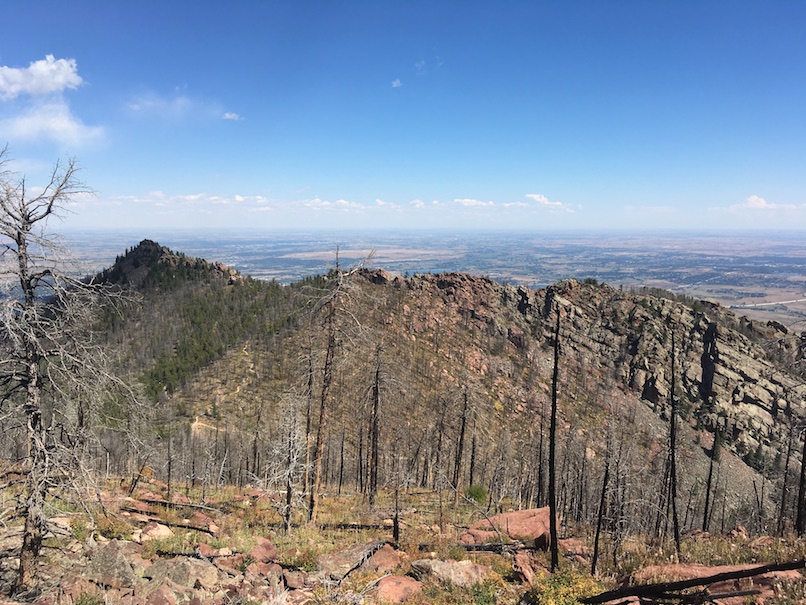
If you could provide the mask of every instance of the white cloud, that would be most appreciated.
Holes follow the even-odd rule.
[[[103,138],[104,131],[102,127],[85,125],[81,120],[74,116],[65,102],[61,101],[56,101],[35,105],[23,113],[0,122],[2,129],[10,139],[17,138],[27,140],[49,139],[70,145],[81,145],[98,141]]]
[[[754,195],[750,195],[744,203],[732,206],[731,208],[735,210],[753,210],[760,211],[783,210],[792,210],[796,208],[796,206],[791,204],[780,204],[770,203],[760,196]]]
[[[27,68],[14,68],[0,65],[0,99],[9,100],[23,94],[32,95],[44,95],[61,92],[66,89],[75,89],[84,82],[77,72],[77,64],[75,59],[57,59],[49,54],[42,60],[31,62]]]
[[[396,79],[391,82],[391,87],[393,88],[397,88],[402,87],[402,83],[401,83],[400,79]]]
[[[486,202],[474,199],[462,198],[464,199],[455,199],[454,204],[460,205],[466,207],[491,207],[495,205],[495,203],[491,201]]]
[[[300,205],[318,210],[331,210],[344,211],[364,209],[363,205],[343,199],[339,199],[335,201],[323,200],[317,197],[312,199],[302,201]]]
[[[418,199],[417,199],[410,201],[410,205],[416,208],[422,208],[426,205],[425,204],[422,200]]]
[[[232,121],[238,121],[243,120],[242,116],[236,113],[232,112],[224,112],[223,116],[222,114],[222,119]]]
[[[514,202],[505,202],[500,205],[506,208],[524,208],[529,207],[529,204],[525,202],[516,201]]]
[[[563,203],[549,200],[544,194],[526,194],[526,197],[536,202],[539,206],[556,210],[562,210],[571,213],[575,212],[573,208]]]

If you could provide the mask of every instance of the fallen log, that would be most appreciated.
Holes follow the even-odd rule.
[[[207,528],[183,523],[170,522],[154,516],[146,515],[137,509],[130,507],[122,507],[119,509],[123,512],[137,513],[145,517],[145,520],[141,520],[138,522],[147,523],[152,522],[175,528],[202,532],[212,536],[216,534]]]
[[[466,544],[458,543],[454,545],[469,552],[492,552],[500,554],[507,552],[512,552],[531,549],[534,550],[534,547],[528,547],[522,542],[493,542],[477,544]],[[438,549],[438,545],[427,543],[419,543],[419,551],[430,551]]]
[[[788,562],[767,564],[739,571],[725,572],[687,580],[632,586],[628,586],[598,594],[580,600],[587,605],[595,605],[630,597],[667,600],[671,599],[686,602],[687,596],[678,592],[699,586],[705,586],[719,582],[747,578],[772,572],[794,570],[806,568],[806,558]]]
[[[391,525],[378,524],[346,523],[324,523],[319,525],[319,527],[324,530],[349,530],[353,529],[358,530],[375,530],[392,529]]]
[[[167,508],[189,508],[203,510],[221,514],[220,510],[215,508],[200,504],[171,502],[166,500],[150,499],[139,498],[138,500],[146,504],[163,506]]]

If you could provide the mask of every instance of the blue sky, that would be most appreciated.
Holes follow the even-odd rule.
[[[806,6],[803,2],[685,1],[430,2],[184,1],[97,1],[5,0],[0,13],[6,26],[0,49],[0,145],[8,143],[13,168],[35,186],[58,158],[76,157],[84,180],[97,193],[74,199],[64,228],[138,228],[219,227],[271,229],[397,228],[496,229],[803,229],[806,222]]]

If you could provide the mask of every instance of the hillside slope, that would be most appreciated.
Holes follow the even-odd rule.
[[[715,431],[731,453],[721,456],[711,498],[722,510],[707,521],[717,528],[741,522],[761,529],[780,512],[765,500],[774,494],[788,520],[793,506],[792,476],[783,495],[782,459],[792,427],[803,419],[805,386],[788,368],[803,356],[802,339],[775,326],[758,326],[714,305],[644,293],[621,292],[602,284],[565,281],[537,292],[463,274],[395,276],[373,269],[313,278],[287,287],[238,278],[224,268],[216,280],[186,276],[172,289],[142,286],[160,280],[138,277],[147,305],[109,332],[155,401],[151,464],[158,473],[186,483],[222,481],[271,485],[282,475],[289,448],[296,450],[295,480],[303,480],[305,455],[317,431],[327,344],[324,308],[335,297],[337,338],[328,406],[331,420],[325,442],[324,474],[330,490],[367,489],[374,469],[381,486],[418,485],[462,490],[472,483],[486,486],[492,505],[534,506],[545,502],[547,426],[555,310],[561,308],[560,467],[561,507],[567,520],[590,521],[597,508],[605,460],[621,469],[608,501],[608,513],[624,532],[656,532],[664,500],[672,342],[684,425],[680,440],[684,527],[698,527],[704,512],[704,485]]]

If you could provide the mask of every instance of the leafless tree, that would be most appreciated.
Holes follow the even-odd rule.
[[[102,395],[110,385],[121,386],[108,369],[107,360],[97,345],[93,329],[104,292],[114,296],[102,286],[71,275],[64,266],[65,253],[49,229],[49,223],[60,215],[72,197],[88,191],[77,177],[77,166],[73,160],[56,164],[45,186],[31,191],[25,178],[8,170],[8,155],[5,149],[0,152],[0,281],[3,291],[0,315],[0,410],[7,419],[6,428],[24,434],[25,450],[16,462],[26,476],[19,514],[25,519],[18,575],[14,589],[18,595],[36,588],[38,558],[47,528],[47,496],[68,487],[79,487],[85,472],[81,462],[89,448],[95,417],[101,411]]]
[[[353,326],[360,330],[360,324],[349,309],[350,292],[353,287],[353,278],[365,261],[371,258],[372,254],[348,271],[340,269],[337,248],[336,253],[336,266],[327,277],[329,284],[326,294],[319,299],[316,310],[323,315],[323,327],[326,335],[325,356],[322,372],[319,413],[315,444],[313,451],[311,486],[310,485],[308,518],[309,522],[317,522],[317,502],[322,484],[324,457],[333,405],[333,395],[331,391],[333,384],[333,373],[336,351],[342,344],[341,340],[347,336],[340,324],[343,318]]]

